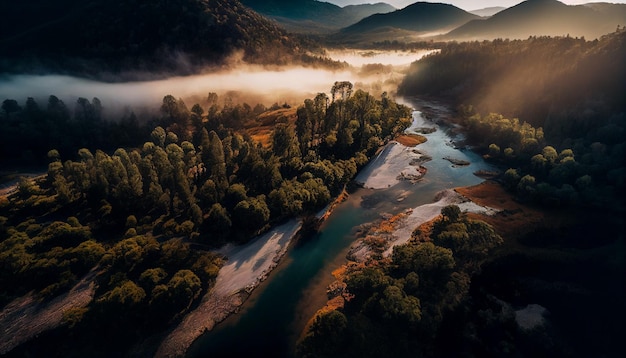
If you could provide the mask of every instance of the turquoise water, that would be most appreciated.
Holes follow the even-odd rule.
[[[352,193],[349,199],[337,207],[315,236],[295,245],[290,250],[276,270],[257,288],[238,314],[234,315],[200,338],[189,348],[188,357],[238,357],[242,356],[283,357],[292,357],[296,340],[309,317],[326,303],[325,287],[333,281],[331,272],[345,262],[345,255],[355,238],[354,234],[359,225],[377,220],[384,213],[395,214],[433,201],[436,193],[444,189],[479,184],[482,180],[472,174],[479,169],[492,169],[476,154],[467,150],[460,150],[451,145],[451,138],[445,130],[431,122],[425,121],[419,112],[414,112],[414,127],[436,127],[438,131],[425,135],[429,140],[416,148],[434,159],[424,164],[428,171],[424,179],[416,184],[401,182],[388,188],[379,190],[359,189]],[[463,167],[455,167],[443,157],[449,157],[469,161],[471,165]],[[396,200],[401,194],[407,197],[401,201]]]

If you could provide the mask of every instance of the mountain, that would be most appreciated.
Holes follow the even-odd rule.
[[[478,16],[483,17],[490,17],[501,11],[506,9],[506,7],[502,7],[496,6],[498,7],[489,7],[481,9],[474,10],[468,11],[471,13]]]
[[[306,57],[303,43],[289,36],[285,30],[235,0],[164,0],[145,2],[137,0],[119,0],[113,5],[107,0],[31,0],[27,2],[11,2],[2,0],[0,4],[3,20],[0,24],[0,72],[30,71],[40,66],[47,70],[57,70],[71,68],[70,72],[82,71],[89,74],[103,70],[114,72],[129,70],[173,70],[179,73],[190,67],[221,63],[235,52],[241,52],[244,60],[249,62],[278,64]]]
[[[312,32],[323,33],[328,33],[353,24],[364,18],[373,14],[390,12],[396,10],[393,6],[383,3],[352,5],[341,7],[330,3],[311,0],[242,0],[243,4],[268,17],[272,18],[287,29],[294,32],[308,33]]]
[[[528,0],[498,13],[487,19],[474,20],[452,31],[445,36],[446,39],[466,40],[471,39],[518,38],[524,39],[530,36],[565,36],[595,38],[614,31],[618,25],[626,25],[626,4],[596,4],[570,6],[555,0]]]
[[[368,17],[349,27],[342,29],[342,33],[359,33],[368,32],[382,28],[394,28],[411,31],[420,32],[447,31],[479,17],[469,13],[452,5],[439,3],[418,2],[399,10],[385,14],[376,14]]]

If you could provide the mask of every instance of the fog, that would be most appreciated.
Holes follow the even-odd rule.
[[[336,50],[328,52],[329,56],[334,59],[340,61],[344,61],[353,66],[357,67],[369,64],[377,63],[385,65],[398,66],[400,67],[409,65],[416,60],[434,51],[435,50],[421,50],[413,52],[407,51],[390,51],[368,50],[362,50],[355,49],[351,50]]]
[[[298,67],[293,67],[269,70],[260,66],[241,64],[226,70],[189,76],[173,77],[160,80],[116,83],[108,83],[61,75],[16,75],[0,77],[0,101],[7,99],[16,99],[21,106],[28,97],[34,97],[41,106],[45,106],[50,95],[57,96],[70,106],[80,97],[90,99],[97,97],[108,110],[114,108],[156,106],[160,104],[164,96],[170,94],[178,98],[183,98],[189,106],[203,100],[209,92],[215,92],[221,97],[229,95],[234,102],[262,103],[266,105],[287,103],[293,105],[299,105],[304,99],[313,97],[320,92],[328,92],[335,81],[350,81],[358,88],[366,90],[378,95],[384,91],[394,94],[398,84],[404,75],[404,71],[409,64],[430,52],[428,51],[413,52],[389,51],[330,51],[331,58],[348,63],[351,67],[338,71]]]
[[[221,94],[229,92],[243,92],[250,96],[256,96],[267,101],[286,101],[318,91],[327,91],[335,80],[356,81],[355,75],[350,71],[335,72],[301,68],[293,68],[280,71],[261,71],[248,67],[243,69],[220,73],[214,73],[180,77],[172,77],[167,79],[150,81],[117,83],[105,83],[67,76],[53,75],[36,76],[32,75],[24,75],[12,76],[0,82],[0,98],[10,98],[20,101],[28,97],[45,98],[52,94],[66,101],[71,101],[81,97],[89,98],[98,97],[103,103],[131,105],[149,105],[159,101],[169,93],[176,97],[187,98],[199,95],[205,96],[210,92]]]

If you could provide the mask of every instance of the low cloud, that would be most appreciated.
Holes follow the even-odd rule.
[[[13,98],[22,104],[29,96],[34,98],[42,105],[46,105],[48,96],[55,95],[71,106],[79,97],[90,98],[98,97],[107,108],[141,107],[158,105],[165,95],[170,94],[178,98],[182,98],[191,106],[194,100],[206,98],[208,92],[214,92],[221,96],[236,93],[240,94],[235,100],[245,101],[251,104],[262,103],[269,105],[273,103],[287,103],[296,105],[320,92],[328,92],[335,81],[350,81],[357,87],[375,93],[385,91],[394,92],[403,75],[402,71],[407,65],[425,55],[428,51],[412,52],[335,51],[330,53],[331,58],[349,63],[353,67],[338,71],[298,67],[268,68],[239,62],[231,64],[227,69],[188,76],[182,76],[156,80],[116,83],[108,83],[62,75],[14,75],[0,78],[0,101]]]

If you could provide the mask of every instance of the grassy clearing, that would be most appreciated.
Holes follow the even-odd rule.
[[[275,125],[279,123],[283,123],[294,124],[297,117],[297,108],[293,107],[291,108],[282,108],[277,110],[264,112],[258,116],[255,120],[247,122],[244,126],[247,132],[256,142],[260,143],[263,147],[267,148],[271,146],[271,138]]]

